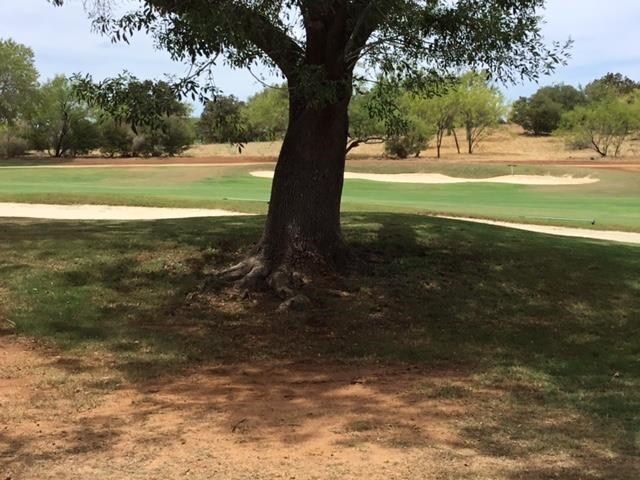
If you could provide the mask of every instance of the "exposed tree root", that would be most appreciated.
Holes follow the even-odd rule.
[[[297,290],[304,284],[301,279],[305,277],[300,273],[295,272],[287,266],[281,265],[275,268],[272,265],[262,254],[256,254],[229,268],[221,272],[219,276],[224,281],[233,282],[238,289],[245,291],[270,291],[282,298],[289,298],[295,295]]]
[[[239,263],[218,273],[218,280],[227,283],[232,282],[236,288],[244,292],[271,292],[283,299],[289,299],[297,295],[304,286],[310,284],[313,278],[325,277],[335,271],[339,267],[334,258],[328,260],[315,249],[297,247],[289,249],[284,253],[276,256],[265,254],[268,250],[262,247],[257,247],[251,255]],[[341,248],[341,253],[345,252]]]

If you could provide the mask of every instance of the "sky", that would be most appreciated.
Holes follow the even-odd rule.
[[[92,31],[90,22],[83,9],[82,0],[68,0],[64,7],[54,7],[45,0],[0,0],[0,38],[9,38],[33,48],[37,68],[43,81],[57,74],[89,73],[96,79],[102,79],[126,70],[141,78],[163,78],[165,74],[182,75],[189,71],[187,66],[171,61],[167,53],[154,48],[152,40],[143,34],[137,35],[130,44],[113,44],[107,39]],[[545,39],[563,41],[571,37],[574,41],[572,56],[567,66],[560,66],[552,76],[540,78],[540,85],[560,83],[583,86],[609,72],[619,72],[640,82],[640,27],[640,0],[609,0],[606,4],[601,0],[547,0],[545,9],[542,13],[546,21],[543,31]],[[264,88],[248,71],[234,70],[219,65],[214,72],[216,85],[226,94],[233,94],[241,100]],[[539,86],[535,83],[501,86],[507,98],[511,100],[532,94]]]

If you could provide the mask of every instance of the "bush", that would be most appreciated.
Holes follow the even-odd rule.
[[[173,156],[181,154],[193,144],[195,140],[195,133],[193,127],[186,118],[174,117],[164,118],[162,125],[155,128],[147,127],[138,135],[133,138],[131,151],[133,156],[160,156],[164,155]]]
[[[132,156],[138,156],[142,157],[149,156],[160,156],[161,154],[160,150],[156,148],[155,141],[157,136],[151,132],[149,133],[136,134],[132,141]]]
[[[193,144],[195,139],[195,134],[191,126],[186,119],[175,117],[169,117],[164,124],[161,137],[162,150],[164,154],[172,156],[181,154]]]
[[[0,134],[0,158],[10,158],[25,155],[28,149],[28,143],[25,139],[6,133],[8,134]]]
[[[548,135],[559,127],[563,114],[572,110],[577,107],[586,103],[586,99],[584,93],[571,86],[560,84],[541,88],[529,98],[521,97],[512,104],[511,121],[522,126],[526,131],[535,135]]]
[[[133,149],[133,145],[134,135],[130,128],[124,125],[116,123],[111,117],[102,121],[100,125],[101,137],[101,142],[100,149],[103,154],[111,157],[118,156],[130,156]]]
[[[421,151],[425,149],[428,145],[428,140],[422,135],[418,133],[411,133],[404,135],[393,135],[388,137],[385,143],[385,153],[391,157],[395,158],[404,159],[411,155],[418,157]]]
[[[579,107],[563,115],[561,126],[557,133],[567,139],[569,144],[587,144],[603,157],[613,154],[617,158],[621,153],[624,142],[635,132],[640,128],[640,110],[635,104],[627,102],[622,98],[607,98],[602,101]]]
[[[81,155],[86,155],[101,145],[101,136],[98,124],[86,118],[80,117],[72,119],[67,140],[65,143],[65,155],[74,157]]]
[[[592,147],[591,141],[588,137],[579,135],[573,136],[567,136],[565,139],[565,145],[567,149],[572,150],[580,150],[591,149]]]

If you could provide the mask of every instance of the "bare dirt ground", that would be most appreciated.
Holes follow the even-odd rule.
[[[219,479],[451,479],[580,478],[578,471],[589,471],[561,452],[527,457],[526,466],[515,456],[493,456],[466,440],[460,426],[475,407],[474,398],[432,398],[422,393],[421,382],[445,378],[464,386],[468,378],[461,372],[426,371],[400,366],[362,367],[310,362],[305,364],[263,362],[202,367],[164,381],[127,382],[105,354],[72,357],[12,336],[0,336],[0,477],[4,480],[62,479],[164,479],[168,478]],[[502,393],[489,391],[476,394],[498,398]],[[537,476],[541,472],[555,472],[553,476]]]

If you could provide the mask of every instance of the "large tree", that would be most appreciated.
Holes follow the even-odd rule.
[[[32,114],[37,90],[38,73],[34,65],[34,58],[33,51],[28,47],[15,42],[10,39],[5,40],[0,38],[0,157],[9,157],[23,154],[26,150],[26,141],[21,138],[20,121],[26,119]]]
[[[109,0],[93,0],[91,11],[101,30],[116,39],[127,39],[135,30],[145,30],[154,34],[158,42],[176,58],[200,64],[197,72],[218,59],[236,67],[264,64],[280,72],[287,82],[289,99],[289,124],[275,170],[265,231],[253,254],[232,272],[247,285],[265,281],[277,289],[288,281],[297,268],[339,262],[344,252],[340,226],[340,208],[348,131],[348,108],[355,78],[367,73],[411,80],[410,84],[419,86],[424,78],[446,77],[468,67],[484,70],[505,81],[523,78],[531,79],[549,71],[563,61],[565,45],[545,45],[540,32],[542,0],[143,0],[139,10],[117,17],[109,7]],[[61,5],[65,0],[50,0]]]
[[[535,135],[548,135],[558,128],[563,113],[571,111],[576,107],[586,103],[586,98],[583,92],[570,85],[559,84],[551,86],[541,87],[530,98],[520,97],[512,106],[511,120],[520,125],[527,131]]]
[[[34,65],[34,57],[33,52],[29,47],[17,43],[10,39],[0,39],[0,125],[12,125],[15,121],[28,115],[32,109],[37,88],[38,73]]]
[[[38,94],[38,101],[30,122],[29,134],[32,146],[35,150],[47,150],[52,157],[73,156],[86,153],[99,146],[100,140],[99,130],[86,103],[78,99],[74,94],[71,82],[64,76],[57,76],[41,85]]]
[[[246,119],[250,133],[253,139],[270,141],[281,140],[286,132],[288,121],[288,91],[286,85],[277,86],[266,88],[248,99],[242,110],[243,115]]]

